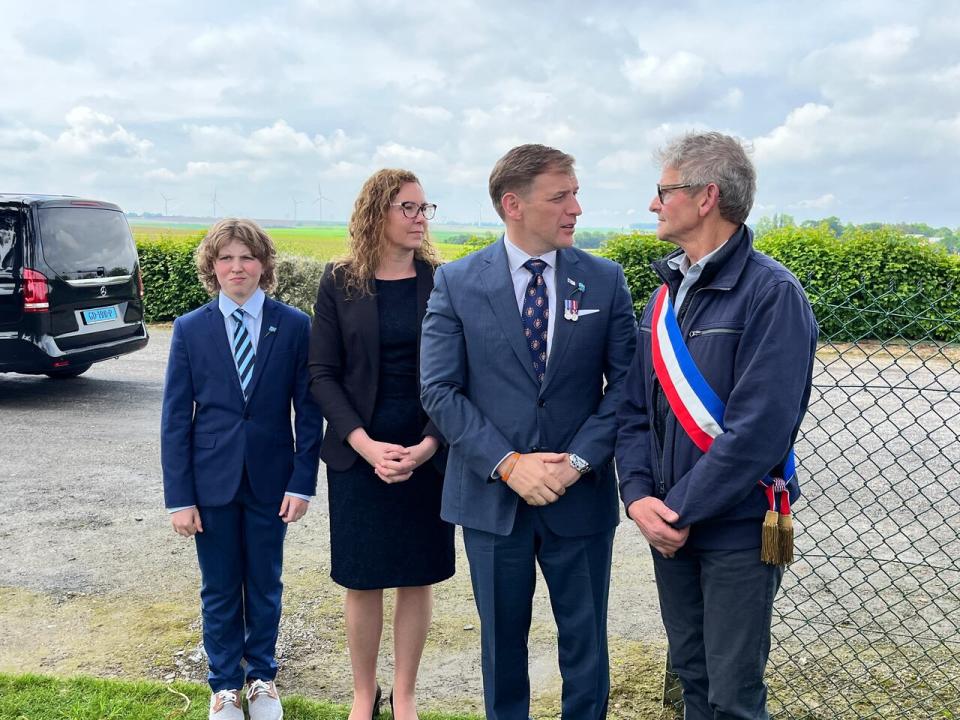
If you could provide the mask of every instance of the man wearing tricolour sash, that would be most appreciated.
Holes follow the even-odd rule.
[[[658,218],[657,237],[678,245],[678,250],[653,265],[664,284],[653,294],[641,318],[637,349],[618,416],[616,460],[623,505],[650,544],[672,667],[682,682],[686,720],[731,718],[768,719],[763,675],[769,651],[772,606],[785,566],[793,557],[790,506],[800,494],[792,450],[809,398],[818,326],[799,282],[785,267],[754,249],[752,232],[744,223],[751,209],[756,186],[755,171],[738,139],[716,133],[698,133],[677,138],[660,153],[661,179],[649,208]]]

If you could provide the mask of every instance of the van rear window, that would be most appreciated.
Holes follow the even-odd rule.
[[[13,265],[13,258],[15,246],[17,223],[17,211],[0,207],[0,269],[11,269]]]
[[[133,274],[137,259],[135,247],[124,215],[117,211],[95,208],[44,208],[39,211],[41,242],[43,256],[47,264],[60,275],[71,279],[124,276]]]

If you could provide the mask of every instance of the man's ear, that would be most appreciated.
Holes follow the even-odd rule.
[[[706,191],[701,200],[698,208],[700,217],[704,217],[710,213],[714,207],[719,207],[720,193],[719,186],[714,183],[709,183],[705,189]]]
[[[522,202],[520,197],[516,193],[508,192],[503,194],[500,201],[505,217],[514,220],[520,220],[522,217]]]

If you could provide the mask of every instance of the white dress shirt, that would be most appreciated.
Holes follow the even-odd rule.
[[[218,307],[223,315],[227,337],[230,342],[232,357],[233,340],[237,326],[232,314],[237,308],[242,308],[244,312],[243,321],[251,340],[254,352],[256,352],[262,323],[262,311],[265,298],[264,292],[259,286],[243,305],[239,305],[221,291],[218,298]]]
[[[547,346],[546,351],[548,363],[557,319],[557,289],[556,275],[557,251],[554,250],[540,256],[530,256],[511,242],[505,233],[504,242],[507,254],[509,267],[517,301],[519,314],[518,321],[522,316],[524,299],[532,274],[523,264],[528,260],[535,258],[545,262],[546,266],[542,274],[546,285],[548,300],[549,316],[547,326]]]
[[[524,300],[530,280],[533,275],[528,269],[523,266],[527,260],[534,258],[544,261],[546,265],[542,274],[547,289],[549,316],[547,326],[547,339],[546,354],[548,363],[551,349],[555,325],[557,321],[556,278],[557,250],[554,250],[540,256],[531,256],[512,243],[504,232],[504,243],[507,254],[509,268],[518,306],[518,321],[522,321],[522,316]],[[496,469],[511,453],[507,453],[496,465],[490,473],[491,478],[500,479]]]
[[[703,257],[691,266],[688,256],[684,253],[679,256],[667,259],[667,263],[670,268],[678,271],[683,275],[683,279],[678,289],[674,304],[675,312],[679,310],[689,290],[698,280],[706,264],[728,241],[725,242]]]

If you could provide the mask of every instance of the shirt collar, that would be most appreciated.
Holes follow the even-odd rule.
[[[690,269],[697,268],[701,271],[706,265],[729,241],[729,239],[723,243],[712,251],[701,258],[698,262],[691,265],[688,257],[686,253],[671,257],[666,260],[667,264],[672,270],[679,271],[682,275],[686,276]]]
[[[545,262],[549,267],[555,268],[557,251],[555,249],[539,256],[531,256],[512,243],[504,232],[504,243],[508,258],[508,264],[512,274],[522,267],[525,262],[533,257],[536,257]]]
[[[262,310],[265,299],[265,294],[262,289],[258,287],[253,294],[243,305],[239,305],[224,293],[219,292],[218,303],[219,309],[225,318],[229,318],[238,307],[242,307],[245,313],[251,315],[254,319],[258,318]]]

